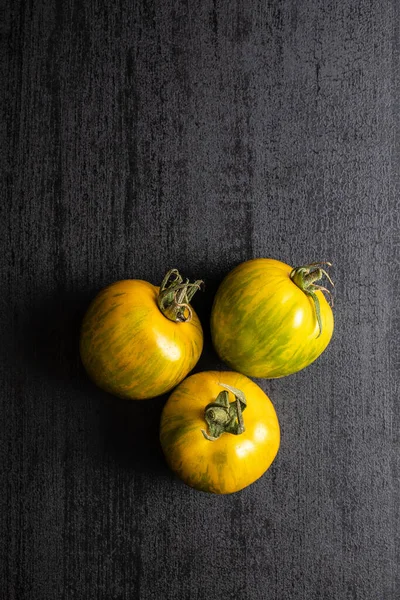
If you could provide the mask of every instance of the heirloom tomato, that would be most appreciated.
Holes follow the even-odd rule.
[[[217,372],[210,371],[195,374],[187,378],[174,390],[163,409],[160,428],[160,439],[163,451],[169,466],[186,484],[199,490],[220,494],[232,493],[240,490],[257,480],[270,466],[278,452],[280,441],[280,430],[277,416],[272,403],[260,387],[244,375],[234,372]]]
[[[211,314],[211,329],[213,344],[220,358],[233,369],[253,377],[278,378],[298,371],[309,365],[324,351],[332,336],[334,324],[332,310],[323,293],[330,291],[315,282],[325,276],[332,282],[323,266],[330,263],[315,263],[303,267],[293,268],[282,262],[271,259],[261,258],[244,262],[232,270],[225,278],[217,291]]]
[[[101,388],[117,396],[132,399],[146,399],[165,393],[177,385],[192,369],[199,359],[203,345],[203,334],[201,324],[189,302],[202,283],[198,280],[194,283],[184,282],[178,271],[174,269],[168,272],[160,288],[141,280],[125,280],[114,283],[99,292],[91,304],[83,320],[80,339],[80,351],[83,364],[91,379]]]

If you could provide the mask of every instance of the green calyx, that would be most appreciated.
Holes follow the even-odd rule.
[[[333,305],[333,298],[330,290],[316,283],[318,281],[324,276],[328,279],[329,283],[333,286],[335,285],[326,270],[321,267],[325,266],[332,267],[331,263],[327,262],[322,262],[318,263],[312,263],[305,266],[294,268],[290,274],[290,279],[306,294],[311,297],[314,303],[319,330],[319,333],[317,337],[320,337],[322,330],[322,324],[320,307],[320,303],[316,291],[319,290],[328,294],[328,300],[332,307]]]
[[[223,433],[230,433],[235,435],[239,435],[245,431],[242,413],[246,409],[247,403],[243,392],[226,384],[220,383],[226,390],[220,392],[214,402],[207,405],[205,409],[204,418],[208,427],[208,432],[201,430],[205,438],[210,441],[214,441],[220,437]],[[229,390],[235,397],[235,401],[230,403],[229,400]]]
[[[192,318],[193,312],[190,303],[194,295],[205,283],[201,280],[197,280],[191,284],[188,279],[185,282],[177,269],[171,269],[165,276],[161,284],[157,300],[158,307],[167,318],[175,322],[189,322]]]

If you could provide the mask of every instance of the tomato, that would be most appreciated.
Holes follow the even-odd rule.
[[[91,379],[101,388],[120,397],[134,399],[146,399],[162,394],[172,389],[193,369],[201,354],[203,345],[203,334],[200,322],[189,302],[202,282],[198,280],[194,283],[184,282],[177,270],[171,270],[166,276],[160,288],[141,280],[125,280],[114,283],[101,291],[92,302],[83,320],[80,341],[80,353],[85,368]]]
[[[299,371],[314,361],[326,348],[332,336],[334,324],[332,310],[323,293],[329,291],[316,283],[324,274],[331,281],[326,271],[321,266],[328,263],[313,264],[294,269],[285,263],[271,259],[260,258],[244,262],[231,271],[225,278],[217,291],[211,314],[211,330],[214,347],[222,360],[232,368],[252,377],[278,378]]]
[[[162,412],[160,431],[161,445],[168,464],[173,471],[188,485],[199,490],[220,494],[232,493],[240,490],[257,480],[270,466],[278,452],[280,441],[280,430],[277,415],[270,400],[259,386],[242,374],[234,372],[218,372],[210,371],[195,374],[186,379],[173,391]]]

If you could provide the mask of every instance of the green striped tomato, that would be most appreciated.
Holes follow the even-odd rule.
[[[277,378],[297,372],[312,363],[326,348],[332,336],[334,325],[332,310],[323,293],[329,291],[315,283],[324,275],[329,276],[321,266],[328,263],[317,263],[295,269],[284,263],[273,259],[261,258],[244,262],[232,270],[225,278],[217,291],[211,314],[211,329],[213,344],[220,358],[233,369],[254,377]]]
[[[278,419],[274,408],[270,400],[259,386],[242,374],[233,372],[215,372],[211,371],[198,373],[187,378],[174,390],[163,409],[160,427],[160,439],[162,448],[169,466],[186,484],[196,489],[217,494],[226,494],[238,491],[256,481],[270,466],[278,451],[280,443],[280,431]]]
[[[157,396],[171,390],[191,371],[199,359],[203,345],[203,333],[199,319],[189,304],[191,298],[202,282],[198,281],[192,284],[184,282],[176,270],[172,270],[167,275],[160,288],[141,280],[125,280],[114,283],[101,291],[92,302],[83,320],[80,339],[80,354],[86,370],[92,380],[101,388],[119,397],[134,399],[145,399]]]

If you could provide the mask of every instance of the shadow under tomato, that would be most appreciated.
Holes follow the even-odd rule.
[[[79,333],[82,319],[92,296],[94,292],[69,293],[64,291],[59,293],[55,292],[29,302],[29,306],[19,306],[20,323],[18,323],[15,350],[17,359],[29,369],[33,369],[37,373],[46,378],[57,379],[75,386],[78,379],[80,383],[86,378],[79,356]]]
[[[210,325],[211,312],[214,298],[222,279],[207,279],[204,292],[195,295],[192,304],[201,322],[204,336],[204,345],[202,355],[191,373],[194,373],[211,370],[229,370],[219,358],[213,347],[212,343]]]
[[[163,473],[167,470],[159,440],[159,427],[162,409],[168,396],[164,395],[154,399],[138,401],[121,399],[110,396],[104,399],[101,411],[101,430],[105,453],[109,455],[121,466],[139,472]]]

